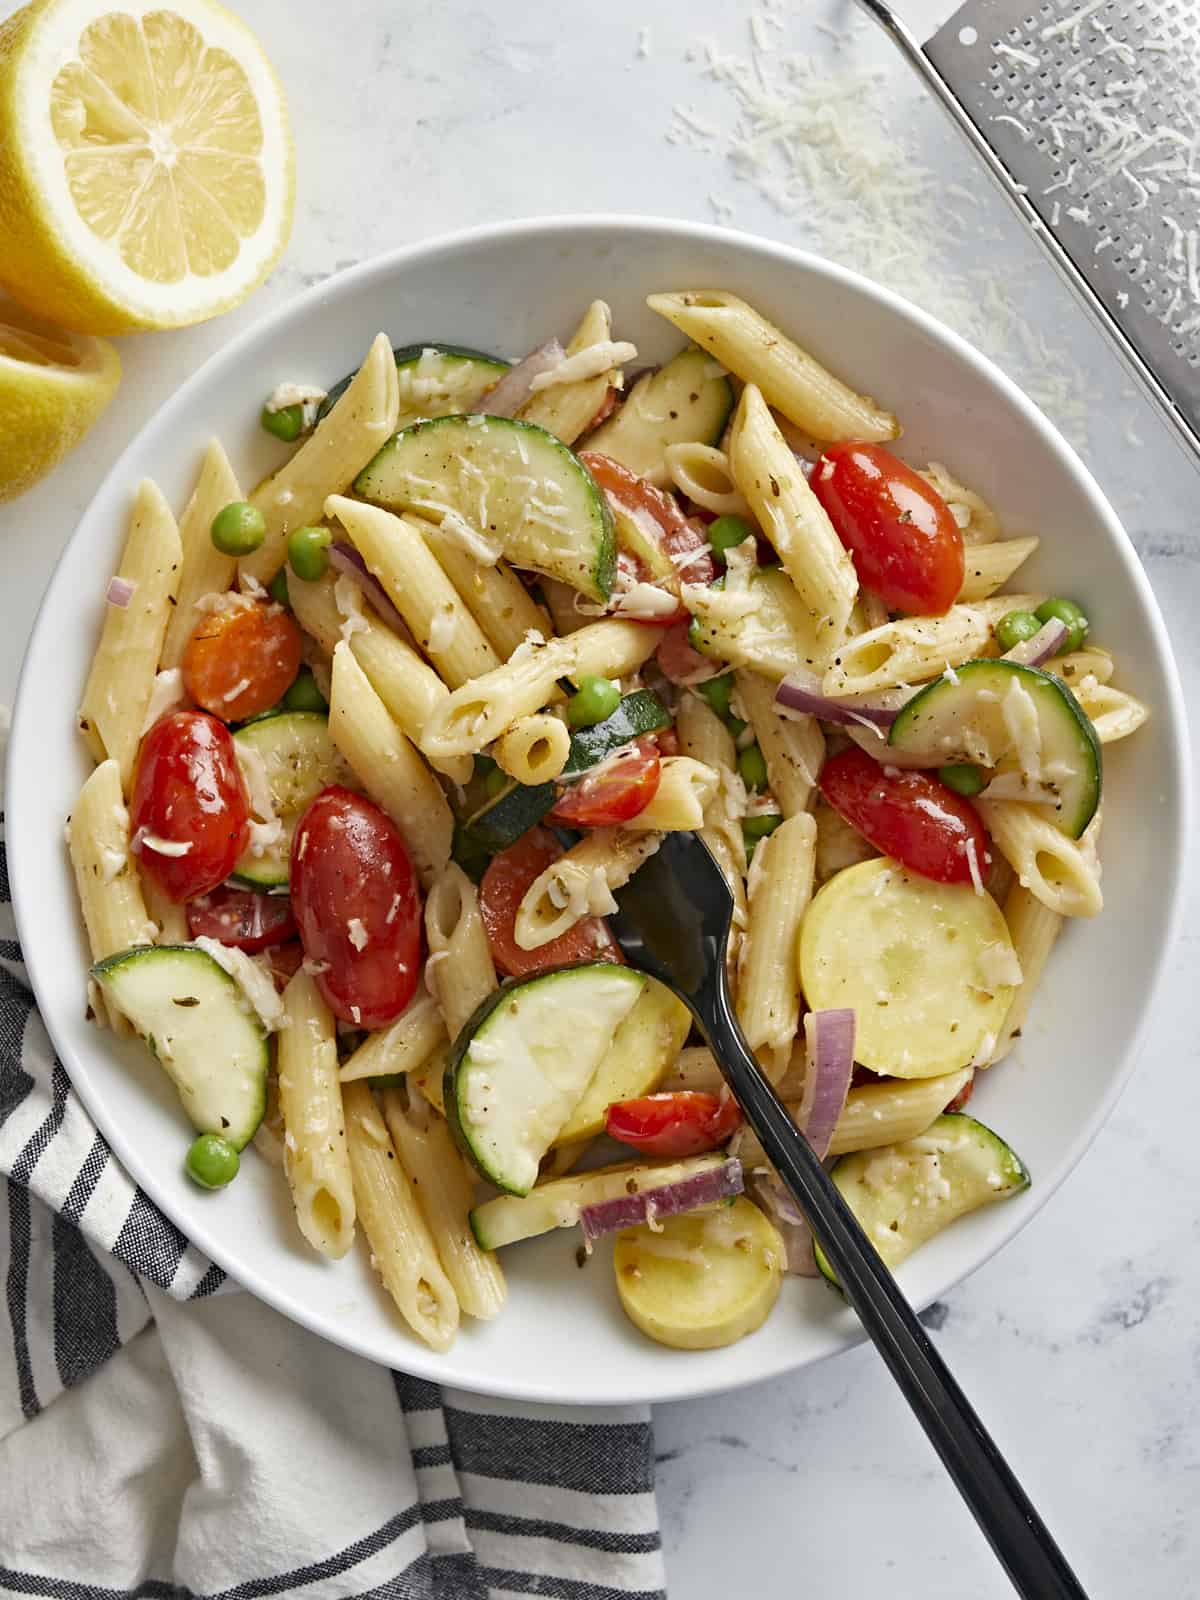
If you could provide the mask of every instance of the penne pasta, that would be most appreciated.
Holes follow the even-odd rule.
[[[196,603],[207,595],[223,593],[232,586],[237,568],[236,558],[224,554],[214,546],[210,532],[213,520],[223,507],[244,497],[221,443],[213,438],[207,447],[194,490],[178,523],[182,557],[175,604],[170,613],[159,662],[161,670],[179,668],[186,646],[197,623]]]
[[[1098,872],[1083,842],[1068,838],[1035,805],[1013,800],[977,799],[976,804],[993,841],[1013,869],[1019,882],[1049,909],[1065,916],[1090,917],[1099,913],[1103,904]]]
[[[960,603],[987,598],[1009,581],[1020,566],[1034,554],[1041,542],[1036,536],[995,542],[970,544],[966,547],[964,580],[957,598]]]
[[[775,701],[775,684],[753,671],[739,670],[736,674],[736,696],[740,705],[739,715],[751,725],[767,766],[768,785],[786,818],[809,810],[824,758],[826,740],[816,717],[796,713],[781,715]]]
[[[420,987],[401,1015],[385,1028],[373,1032],[343,1064],[339,1075],[342,1083],[411,1073],[422,1067],[439,1047],[446,1043],[446,1028],[435,999]]]
[[[669,478],[674,487],[694,504],[718,516],[731,515],[746,517],[750,515],[749,503],[734,481],[728,457],[723,450],[696,442],[667,445],[665,456]]]
[[[1010,610],[1035,610],[1044,596],[1021,594],[991,597],[968,605],[956,604],[941,616],[903,618],[867,632],[843,644],[823,679],[823,692],[836,697],[865,693],[925,680],[982,655],[995,654],[994,623]]]
[[[473,754],[485,748],[519,720],[536,712],[559,694],[557,681],[574,667],[573,641],[557,639],[523,646],[504,664],[477,676],[453,692],[432,717],[422,737],[421,747],[432,760],[447,755]]]
[[[853,563],[774,421],[758,388],[748,383],[739,402],[729,436],[729,460],[737,486],[745,496],[759,524],[779,556],[785,570],[816,625],[816,635],[823,648],[832,649],[843,641],[859,588]]]
[[[869,398],[857,394],[743,300],[723,290],[700,290],[650,295],[646,303],[745,382],[758,387],[769,402],[812,438],[827,442],[846,440],[890,440],[900,433],[898,421]]]
[[[994,542],[1000,538],[1001,532],[999,522],[988,503],[977,494],[957,481],[941,463],[930,462],[927,468],[918,474],[936,490],[946,502],[961,530],[967,544]]]
[[[521,784],[533,786],[558,778],[566,765],[570,751],[570,733],[565,723],[553,714],[539,712],[519,719],[497,741],[492,754],[501,770]]]
[[[598,413],[605,404],[610,387],[622,388],[620,370],[612,370],[594,376],[546,388],[532,394],[517,413],[521,419],[544,428],[558,437],[564,444],[571,445],[592,426]],[[594,346],[612,341],[612,322],[610,308],[603,300],[595,300],[590,304],[566,349],[568,357]]]
[[[267,534],[259,548],[240,562],[240,573],[265,586],[285,563],[288,534],[295,529],[321,522],[327,498],[344,492],[395,431],[399,412],[399,384],[390,342],[382,332],[374,340],[361,367],[337,403],[286,464],[251,495],[251,502],[263,513]]]
[[[662,759],[659,785],[649,804],[624,826],[633,832],[656,831],[696,831],[703,828],[706,809],[716,793],[719,781],[718,772],[688,756],[670,756]]]
[[[1077,700],[1092,723],[1098,738],[1103,745],[1126,738],[1137,730],[1147,719],[1148,711],[1144,703],[1135,697],[1108,684],[1101,683],[1089,673],[1071,684]]]
[[[1015,882],[1003,902],[1004,914],[1022,975],[988,1064],[994,1064],[1005,1057],[1021,1034],[1027,1020],[1034,995],[1042,977],[1046,963],[1063,926],[1063,916],[1049,908],[1028,888]]]
[[[153,942],[157,944],[176,944],[189,942],[191,936],[185,906],[170,901],[149,874],[139,867],[139,874],[144,902],[149,917],[157,930]]]
[[[800,1023],[798,944],[801,924],[813,890],[816,827],[811,815],[799,812],[758,843],[749,872],[747,927],[740,947],[737,970],[737,1013],[750,1048],[789,1054]]]
[[[431,887],[425,905],[426,938],[430,954],[425,975],[440,1008],[450,1040],[454,1040],[464,1024],[497,987],[497,979],[474,885],[456,863],[450,863]]]
[[[623,828],[599,828],[592,831],[540,874],[524,895],[516,914],[514,933],[516,943],[522,950],[533,950],[556,939],[586,917],[606,914],[615,909],[612,891],[624,885],[661,844],[661,833],[634,833]]]
[[[695,1091],[713,1093],[719,1093],[724,1084],[724,1077],[714,1057],[707,1046],[689,1046],[680,1051],[669,1071],[659,1086],[659,1092]]]
[[[401,1313],[415,1333],[437,1351],[449,1349],[460,1322],[458,1298],[438,1256],[437,1247],[396,1154],[389,1132],[370,1089],[362,1082],[346,1084],[343,1090],[347,1135],[358,1215],[370,1246],[373,1265]]]
[[[398,827],[425,888],[449,862],[455,820],[442,790],[416,749],[389,714],[347,643],[340,641],[333,653],[329,715],[329,736],[372,799],[390,815]]]
[[[138,490],[117,579],[131,589],[127,605],[106,604],[104,624],[79,711],[79,728],[96,760],[116,759],[124,793],[128,791],[182,565],[182,547],[174,518],[158,487],[144,479]]]
[[[681,752],[718,773],[718,785],[705,810],[704,826],[698,833],[722,872],[734,898],[733,929],[730,940],[730,963],[735,959],[737,946],[746,923],[746,855],[741,823],[746,801],[744,788],[736,773],[737,752],[730,732],[706,703],[693,693],[684,693],[678,702],[676,728]]]
[[[826,882],[837,873],[880,854],[875,848],[835,810],[822,799],[818,799],[813,812],[817,831],[815,850],[815,876],[819,884]]]
[[[1087,644],[1081,649],[1056,658],[1045,664],[1044,669],[1059,677],[1071,688],[1088,676],[1094,677],[1097,683],[1102,685],[1109,683],[1114,671],[1114,662],[1111,653],[1098,646]]]
[[[284,1128],[284,1165],[301,1233],[318,1252],[336,1259],[346,1254],[354,1239],[356,1209],[339,1080],[335,1025],[333,1016],[309,974],[299,970],[290,980],[282,996],[286,1021],[277,1038],[278,1093]]]
[[[445,525],[421,523],[421,531],[435,557],[500,660],[507,660],[532,632],[546,637],[553,632],[549,618],[510,566],[500,558],[492,566],[481,563],[455,538]]]

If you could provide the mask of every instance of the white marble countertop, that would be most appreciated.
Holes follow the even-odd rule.
[[[540,0],[504,8],[477,0],[345,0],[333,9],[298,0],[236,0],[280,69],[297,123],[299,190],[295,233],[283,265],[251,303],[222,321],[176,334],[121,341],[126,381],[109,414],[51,482],[1,510],[0,700],[11,702],[27,630],[58,553],[113,457],[179,382],[242,325],[338,268],[395,245],[480,221],[582,209],[713,218],[799,244],[812,242],[803,208],[790,216],[728,165],[721,136],[692,131],[671,143],[672,107],[682,103],[702,129],[731,126],[731,91],[685,56],[701,35],[741,58],[751,46],[749,0],[640,0],[581,7]],[[1190,1010],[1200,935],[1194,882],[1190,916],[1133,1085],[1080,1168],[1016,1243],[928,1315],[942,1348],[1095,1596],[1195,1594],[1200,1547],[1200,1304],[1195,1274],[1200,1228],[1195,1128],[1200,1125],[1197,1047]],[[720,1399],[665,1407],[657,1415],[660,1499],[672,1596],[711,1600],[728,1594],[815,1594],[845,1600],[880,1591],[932,1600],[999,1599],[1010,1591],[876,1358],[862,1349],[805,1374]],[[1010,269],[1025,319],[1049,351],[1014,352],[1008,366],[1019,382],[1067,372],[1066,391],[1091,404],[1082,449],[1138,546],[1171,628],[1188,686],[1200,690],[1200,541],[1196,528],[1198,478],[1056,280],[980,180],[933,108],[921,103],[882,39],[834,40],[853,18],[848,0],[795,0],[766,31],[775,48],[811,52],[824,71],[870,61],[889,69],[879,92],[928,166],[974,193],[976,233],[956,251],[961,265],[988,232],[987,255]],[[950,9],[945,0],[907,0],[909,16],[928,31]]]

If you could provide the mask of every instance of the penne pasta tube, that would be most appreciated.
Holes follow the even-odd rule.
[[[233,585],[238,560],[217,550],[211,538],[211,523],[224,506],[244,497],[221,443],[213,438],[206,449],[195,487],[178,524],[182,557],[175,606],[171,608],[159,664],[163,671],[179,667],[186,647],[199,618],[194,607],[205,595],[226,592]]]
[[[745,382],[758,386],[768,401],[813,439],[829,442],[848,440],[884,441],[895,438],[901,430],[895,418],[869,398],[857,394],[752,307],[731,293],[719,289],[649,295],[646,303]]]
[[[537,603],[508,563],[501,559],[490,565],[482,564],[457,539],[451,530],[455,525],[422,522],[421,531],[443,571],[467,607],[500,660],[507,660],[531,632],[547,636],[553,631],[548,615]]]
[[[340,1068],[340,1081],[346,1083],[377,1077],[389,1077],[412,1072],[422,1067],[436,1050],[446,1042],[446,1029],[435,998],[419,987],[413,998],[398,1018],[383,1029],[372,1032]]]
[[[964,580],[957,598],[960,603],[973,601],[989,597],[1009,581],[1020,566],[1035,553],[1041,541],[1036,536],[995,542],[971,544],[966,547]]]
[[[662,759],[659,785],[649,805],[622,826],[631,831],[696,831],[703,828],[706,809],[716,793],[720,777],[716,770],[688,756],[670,756]]]
[[[500,769],[521,784],[534,786],[557,778],[564,769],[570,754],[570,733],[565,723],[553,714],[539,712],[519,719],[497,741],[492,753]]]
[[[451,1042],[479,1006],[497,989],[497,979],[475,887],[456,862],[448,865],[430,889],[425,906],[426,939],[430,953],[425,978],[438,1002]]]
[[[356,1207],[343,1113],[334,1018],[311,977],[301,970],[291,978],[282,996],[286,1023],[277,1036],[278,1092],[284,1127],[284,1165],[300,1230],[314,1249],[334,1259],[346,1254],[354,1239]]]
[[[153,942],[157,944],[176,944],[189,942],[191,935],[186,911],[183,905],[170,901],[149,874],[139,867],[139,873],[145,906],[150,919],[156,926],[157,931]]]
[[[506,1297],[505,1278],[495,1253],[483,1251],[475,1241],[468,1217],[474,1205],[474,1182],[446,1124],[419,1094],[407,1094],[398,1087],[383,1091],[383,1113],[394,1146],[437,1251],[437,1255],[464,1313],[485,1320],[498,1315]]]
[[[1044,597],[1038,595],[1020,594],[993,597],[968,604],[956,604],[941,616],[904,618],[862,634],[843,643],[823,679],[823,692],[833,696],[867,693],[927,679],[976,657],[995,653],[994,624],[1010,610],[1035,610]]]
[[[251,494],[251,501],[264,515],[267,533],[261,546],[240,562],[240,572],[265,586],[284,564],[289,532],[321,521],[328,496],[342,493],[378,452],[395,429],[399,412],[399,385],[391,343],[382,332],[374,340],[361,367],[337,403],[285,465]]]
[[[717,862],[734,898],[733,929],[729,943],[731,963],[746,920],[746,853],[741,821],[745,806],[745,791],[735,771],[737,754],[731,734],[707,703],[694,694],[683,693],[677,707],[676,729],[681,752],[718,772],[718,788],[705,809],[705,824],[699,836]]]
[[[666,630],[647,624],[614,618],[592,622],[570,636],[572,662],[565,675],[577,681],[583,676],[590,675],[620,679],[633,674],[654,654]]]
[[[1111,743],[1127,737],[1136,731],[1146,720],[1149,714],[1146,705],[1135,697],[1108,684],[1102,684],[1089,673],[1072,684],[1073,691],[1082,708],[1092,723],[1098,738],[1102,744]]]
[[[776,707],[774,683],[754,671],[739,669],[736,674],[736,693],[741,709],[739,713],[750,723],[767,766],[769,788],[786,818],[807,811],[814,795],[825,752],[824,734],[816,717],[798,714],[783,716]]]
[[[1094,858],[1083,842],[1073,840],[1059,830],[1036,806],[1022,801],[978,799],[975,803],[997,849],[1005,856],[1017,877],[1018,883],[1032,893],[1043,905],[1063,916],[1091,917],[1097,915],[1104,905]]]
[[[675,488],[692,502],[717,516],[734,515],[745,517],[750,515],[749,503],[736,485],[727,455],[721,449],[695,442],[667,445],[665,456],[668,475]]]
[[[343,1092],[347,1134],[358,1214],[370,1246],[373,1265],[401,1313],[415,1333],[435,1350],[444,1351],[451,1345],[461,1317],[456,1293],[440,1262],[434,1239],[413,1195],[411,1184],[396,1156],[392,1140],[371,1090],[362,1082],[345,1084]]]
[[[100,642],[95,654],[79,712],[79,726],[96,761],[110,757],[118,762],[123,792],[128,790],[182,565],[182,546],[173,516],[158,487],[147,478],[139,486],[117,579],[131,590],[127,605],[107,604]]]
[[[798,945],[801,924],[813,890],[816,826],[810,814],[797,812],[757,845],[749,872],[747,928],[740,947],[737,970],[737,1012],[748,1043],[753,1050],[765,1049],[789,1054],[799,1028],[800,1008]]]
[[[578,592],[560,581],[543,576],[540,581],[540,587],[553,623],[555,632],[561,636],[572,634],[587,626],[589,618],[575,606]]]
[[[757,387],[748,383],[739,402],[729,436],[729,459],[736,484],[748,501],[758,523],[774,547],[793,586],[816,623],[818,639],[832,650],[843,641],[859,588],[853,562],[776,425]]]
[[[1004,914],[1022,974],[1021,982],[1015,990],[989,1063],[994,1064],[1006,1056],[1022,1032],[1049,956],[1063,927],[1063,917],[1043,904],[1032,891],[1019,883],[1014,883],[1003,903]]]
[[[425,539],[425,523],[334,494],[325,502],[325,514],[340,521],[374,577],[379,581],[423,651],[427,655],[451,690],[499,666],[500,659],[443,571]]]
[[[1116,667],[1111,653],[1099,646],[1087,644],[1082,649],[1057,657],[1046,663],[1044,669],[1057,676],[1073,689],[1077,683],[1091,675],[1099,685],[1108,684]]]
[[[588,916],[604,915],[616,909],[612,891],[628,882],[640,865],[659,849],[661,833],[636,834],[623,828],[594,829],[537,877],[526,892],[517,910],[514,927],[514,940],[522,950],[536,949],[554,940]]]
[[[605,401],[611,386],[621,387],[621,373],[617,370],[543,389],[531,395],[517,413],[521,419],[544,428],[570,446],[589,429]],[[612,341],[611,311],[604,301],[596,300],[590,304],[566,349],[568,357],[590,347]]]
[[[957,481],[941,463],[929,462],[927,469],[917,473],[941,495],[962,531],[966,544],[997,541],[1001,534],[999,523],[988,503],[977,494]]]
[[[130,849],[130,819],[125,806],[117,762],[111,758],[101,763],[84,783],[67,825],[67,841],[92,960],[96,962],[132,945],[154,943],[159,930],[148,915],[136,861]],[[115,1032],[124,1035],[132,1031],[126,1019],[89,984],[90,1004],[99,1019],[108,1018]]]
[[[340,641],[333,653],[328,729],[331,739],[367,792],[391,817],[399,829],[424,887],[428,886],[449,861],[455,819],[440,786],[414,746],[391,717],[347,643]]]
[[[681,1050],[675,1061],[659,1086],[658,1092],[696,1091],[712,1093],[719,1093],[725,1082],[719,1066],[707,1046],[690,1046]]]
[[[435,713],[421,737],[421,747],[431,760],[448,755],[474,754],[498,738],[517,721],[536,712],[559,694],[557,681],[574,667],[575,659],[573,640],[556,639],[522,646],[506,663],[475,677],[454,691]]]
[[[840,871],[876,856],[880,853],[837,812],[822,799],[818,799],[813,813],[817,831],[815,854],[815,873],[817,882],[822,885]]]

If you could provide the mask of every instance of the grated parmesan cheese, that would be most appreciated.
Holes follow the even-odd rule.
[[[334,584],[333,594],[336,608],[343,620],[339,631],[343,641],[349,643],[356,633],[367,630],[369,626],[363,610],[363,594],[358,584],[348,574],[341,574]]]
[[[282,1000],[270,975],[244,952],[205,936],[201,936],[192,941],[194,946],[208,954],[239,987],[245,1007],[255,1013],[268,1031],[277,1031],[288,1025]]]
[[[548,388],[587,380],[600,376],[637,357],[637,347],[628,341],[601,340],[589,345],[569,356],[565,356],[556,366],[538,374],[531,380],[530,387],[532,394]]]

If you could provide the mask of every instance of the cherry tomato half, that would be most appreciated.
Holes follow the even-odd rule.
[[[324,967],[315,980],[331,1009],[341,1020],[367,1028],[378,1028],[394,1020],[409,1003],[421,977],[421,902],[410,857],[395,823],[373,802],[338,785],[323,789],[303,814],[295,830],[290,859],[291,899],[305,954]]]
[[[281,992],[303,963],[304,957],[303,948],[298,939],[292,939],[285,943],[271,946],[266,952],[266,960],[277,989]]]
[[[645,539],[656,546],[673,569],[669,576],[653,573],[635,551],[621,549],[617,568],[627,583],[645,582],[661,587],[679,599],[681,583],[711,584],[717,570],[710,551],[704,550],[708,535],[702,522],[686,517],[673,497],[613,459],[598,452],[583,451],[579,456],[615,508],[634,521]],[[675,613],[652,619],[655,625],[686,620],[689,616],[681,600]],[[702,552],[684,565],[683,558],[690,552]]]
[[[199,705],[228,722],[241,721],[275,705],[296,677],[302,655],[302,635],[291,615],[276,605],[255,604],[212,612],[203,617],[190,637],[182,662],[183,680],[189,695]]]
[[[684,684],[698,681],[707,673],[711,673],[714,665],[713,661],[693,648],[688,639],[690,621],[681,621],[668,627],[657,647],[656,660],[664,676],[674,684]]]
[[[565,788],[550,814],[551,819],[571,827],[588,828],[611,826],[632,819],[648,806],[658,789],[661,776],[661,761],[654,740],[646,737],[628,754],[606,762],[594,772]]]
[[[190,902],[187,909],[189,929],[193,938],[204,936],[249,953],[255,953],[295,938],[297,929],[288,896],[259,893],[223,884],[210,893]]]
[[[141,864],[170,900],[177,904],[212,891],[229,876],[249,842],[249,804],[231,735],[219,720],[198,711],[176,711],[161,718],[149,731],[142,742],[134,774],[130,806],[131,823]],[[180,847],[183,853],[175,854],[156,848],[156,842]]]
[[[606,1131],[610,1137],[648,1154],[670,1158],[682,1158],[707,1152],[725,1143],[737,1129],[742,1120],[739,1106],[731,1095],[692,1091],[679,1091],[656,1094],[612,1104],[607,1111]]]
[[[552,833],[536,826],[491,861],[479,885],[480,910],[495,965],[507,976],[523,976],[554,967],[582,961],[611,961],[622,965],[624,958],[602,919],[591,917],[584,919],[560,937],[534,950],[524,950],[515,942],[514,925],[517,911],[525,893],[543,871],[563,853]]]
[[[843,545],[851,552],[861,582],[880,596],[887,609],[922,615],[943,614],[955,600],[964,580],[963,536],[949,508],[939,494],[909,466],[880,445],[861,441],[828,446],[808,482],[828,515]]]
[[[980,878],[988,872],[992,861],[989,836],[972,804],[933,776],[919,771],[887,771],[860,748],[850,747],[824,763],[818,784],[825,799],[845,820],[879,850],[921,876],[945,883],[973,883],[972,858]]]

